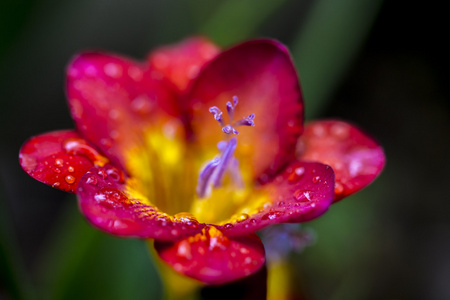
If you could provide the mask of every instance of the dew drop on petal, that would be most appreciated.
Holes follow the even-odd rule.
[[[178,243],[177,254],[178,257],[186,259],[192,259],[191,247],[188,241],[186,240],[184,240]]]
[[[237,222],[241,222],[247,220],[249,217],[249,215],[245,213],[240,214],[237,218]]]
[[[349,127],[347,124],[341,123],[337,123],[333,125],[330,130],[332,135],[337,138],[343,140],[348,138],[349,134]]]
[[[293,183],[297,181],[301,178],[305,171],[304,167],[297,167],[299,168],[295,168],[290,174],[288,178],[288,181],[291,183]]]
[[[98,182],[96,177],[92,176],[90,176],[86,179],[86,183],[90,184],[91,185],[95,185],[93,186],[97,185],[97,181]]]
[[[311,192],[306,190],[303,190],[299,189],[294,192],[294,198],[299,202],[306,202],[311,201]]]
[[[312,180],[314,184],[316,184],[320,182],[321,182],[321,180],[320,176],[314,176]]]
[[[335,182],[335,184],[334,191],[336,195],[339,195],[343,193],[344,191],[344,186],[339,182]]]
[[[104,66],[103,70],[105,73],[107,75],[114,78],[118,78],[122,76],[122,68],[120,65],[113,63],[108,63]]]
[[[57,159],[55,159],[55,166],[59,167],[63,167],[64,163],[64,160],[59,158]]]
[[[69,166],[68,168],[68,172],[73,173],[75,170],[73,166]]]
[[[52,184],[52,187],[59,187],[60,186],[60,182],[56,182]]]
[[[315,125],[317,126],[313,126],[313,134],[317,137],[323,137],[326,133],[326,128],[322,125]]]
[[[262,220],[268,220],[266,219],[273,220],[283,215],[283,212],[281,211],[273,211],[271,212],[270,212],[262,216]]]
[[[106,179],[107,175],[108,176],[107,172],[103,169],[101,169],[96,173],[104,179]]]
[[[60,172],[61,174],[61,170],[58,168],[54,168],[53,170],[54,172],[59,174]]]
[[[225,230],[226,229],[229,229],[235,227],[230,223],[228,223],[224,225]]]
[[[64,178],[67,183],[69,184],[73,184],[75,181],[76,180],[74,176],[70,175],[66,175],[68,176],[64,176],[66,177]]]

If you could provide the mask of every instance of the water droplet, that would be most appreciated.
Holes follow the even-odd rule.
[[[110,167],[106,170],[106,174],[111,177],[116,181],[122,183],[124,182],[124,176],[123,172],[118,169],[119,168],[114,167]]]
[[[247,248],[243,247],[241,247],[240,250],[241,253],[244,254],[248,254],[250,252]]]
[[[106,171],[103,169],[99,169],[97,173],[97,174],[103,178],[104,179],[106,179],[108,175]]]
[[[299,202],[306,202],[311,201],[311,192],[306,190],[303,190],[299,189],[294,192],[294,199],[298,201]]]
[[[344,186],[339,182],[335,182],[334,191],[336,195],[341,195],[344,191]]]
[[[57,159],[55,159],[55,166],[59,167],[63,167],[64,163],[64,160],[59,158]]]
[[[273,220],[283,215],[283,212],[281,211],[274,211],[270,212],[262,216],[262,220]]]
[[[95,185],[93,186],[97,185],[97,181],[98,182],[96,177],[92,176],[89,176],[86,181],[86,183],[90,184],[91,185]]]
[[[297,181],[301,178],[305,171],[305,168],[303,167],[297,167],[291,172],[288,178],[288,181],[291,183],[293,183]]]
[[[339,139],[343,140],[348,138],[350,129],[348,125],[344,123],[340,122],[338,122],[332,126],[330,130],[332,135]]]
[[[326,133],[326,129],[323,125],[319,124],[312,126],[313,134],[317,137],[323,137]]]
[[[149,113],[152,109],[155,103],[146,95],[141,95],[136,97],[136,98],[132,100],[131,105],[132,110],[141,114],[145,114]]]
[[[69,166],[68,168],[68,172],[73,173],[75,170],[73,166]]]
[[[53,170],[54,172],[59,174],[60,172],[61,174],[61,170],[58,168],[54,168]]]
[[[177,254],[177,256],[186,259],[192,259],[191,248],[190,244],[187,240],[183,240],[178,243]],[[172,230],[173,231],[176,229]]]
[[[181,212],[174,215],[174,219],[183,222],[198,222],[194,215],[190,214],[192,213],[185,212]]]
[[[321,180],[320,176],[314,176],[312,180],[314,184],[316,184],[320,182],[321,182]]]
[[[225,230],[226,229],[230,229],[234,227],[231,223],[228,223],[224,225]]]
[[[143,76],[143,73],[139,68],[134,66],[130,66],[128,70],[128,74],[133,80],[138,81],[142,80]]]
[[[52,187],[59,187],[60,186],[60,182],[57,182],[53,183]]]
[[[249,217],[249,215],[245,213],[240,214],[237,218],[237,222],[241,222],[247,220]]]
[[[122,68],[120,65],[113,63],[108,63],[104,66],[103,70],[105,73],[107,75],[114,78],[118,78],[122,76]]]
[[[74,176],[70,175],[68,175],[64,178],[65,180],[68,184],[73,184],[75,181],[76,180]]]

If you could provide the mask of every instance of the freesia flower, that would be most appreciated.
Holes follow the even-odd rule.
[[[368,185],[380,172],[384,164],[384,155],[378,144],[352,125],[341,121],[319,121],[303,126],[303,102],[297,74],[287,48],[277,41],[265,39],[248,41],[222,52],[215,45],[203,38],[191,38],[176,45],[160,48],[151,53],[145,62],[138,62],[120,56],[98,52],[86,52],[75,57],[67,69],[67,95],[76,130],[60,130],[33,137],[25,143],[20,151],[20,164],[30,176],[53,187],[77,194],[80,209],[88,221],[98,228],[114,235],[155,240],[154,246],[160,258],[178,272],[206,283],[224,283],[252,274],[263,266],[265,259],[264,248],[255,231],[274,223],[297,223],[311,220],[323,214],[332,203]]]

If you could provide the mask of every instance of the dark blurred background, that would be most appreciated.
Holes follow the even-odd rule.
[[[185,0],[131,0],[1,0],[0,5],[0,299],[159,299],[163,291],[143,242],[114,238],[90,228],[78,213],[75,197],[48,187],[27,176],[18,165],[18,152],[22,143],[31,136],[51,130],[73,127],[64,95],[64,70],[71,56],[84,49],[102,49],[142,59],[154,46],[175,42],[192,34],[204,34],[222,46],[227,47],[245,39],[264,36],[278,39],[290,47],[299,71],[306,100],[307,119],[332,117],[351,121],[372,134],[384,147],[388,162],[383,173],[369,188],[335,205],[321,218],[303,226],[316,232],[317,242],[293,258],[301,285],[308,299],[450,299],[450,236],[448,172],[450,166],[448,58],[448,21],[437,1],[327,0]]]

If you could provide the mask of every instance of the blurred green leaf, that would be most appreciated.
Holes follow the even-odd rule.
[[[382,0],[321,0],[316,2],[303,26],[298,33],[293,45],[292,50],[300,75],[306,104],[306,118],[308,119],[320,113],[330,99],[330,95],[343,78],[347,69],[361,47],[369,31],[382,4]]]
[[[221,3],[221,5],[211,14],[210,18],[206,20],[201,27],[200,32],[207,35],[220,45],[230,45],[247,38],[253,34],[254,34],[258,27],[278,8],[287,0],[230,0]]]
[[[42,262],[42,270],[45,275],[44,289],[43,294],[45,299],[62,299],[66,300],[75,299],[158,299],[162,294],[159,277],[156,272],[144,242],[138,240],[122,239],[108,235],[93,228],[83,219],[76,206],[75,201],[71,201],[63,221],[59,224],[52,244],[46,252],[47,255]]]

